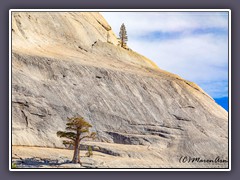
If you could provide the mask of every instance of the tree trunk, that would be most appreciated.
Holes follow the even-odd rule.
[[[79,148],[80,140],[79,142],[80,138],[80,134],[78,133],[77,132],[77,137],[75,143],[74,149],[74,153],[72,161],[72,163],[80,163],[80,153],[78,152],[80,152]]]
[[[82,164],[80,160],[80,140],[79,142],[79,146],[78,150],[79,148],[78,152],[79,156],[78,154],[78,162],[81,166]]]

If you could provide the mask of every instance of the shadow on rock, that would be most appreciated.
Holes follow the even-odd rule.
[[[59,166],[64,164],[68,164],[72,162],[71,161],[63,159],[59,160],[46,159],[35,157],[31,158],[26,158],[21,160],[17,162],[18,165],[29,166],[37,167],[46,166]]]

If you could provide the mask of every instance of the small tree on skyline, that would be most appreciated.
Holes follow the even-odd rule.
[[[96,133],[94,132],[90,133],[89,128],[93,127],[92,126],[92,125],[85,121],[83,117],[74,117],[72,118],[68,118],[68,122],[66,124],[67,127],[66,128],[67,131],[58,131],[57,134],[58,137],[67,139],[68,140],[63,140],[63,144],[66,145],[72,145],[74,148],[74,152],[73,156],[72,163],[80,163],[81,165],[80,158],[80,143],[83,139],[88,138],[95,139],[96,135]]]
[[[124,24],[125,23],[123,23],[120,28],[119,36],[120,42],[120,46],[124,48],[126,48],[127,43],[128,39],[126,28]]]

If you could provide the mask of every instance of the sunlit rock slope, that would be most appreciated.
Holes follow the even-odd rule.
[[[149,151],[141,151],[138,156],[129,155],[126,164],[123,157],[120,164],[125,167],[135,167],[130,161],[138,163],[137,159],[148,161],[154,159],[160,167],[171,167],[178,162],[180,157],[186,155],[207,158],[214,158],[218,156],[226,159],[228,155],[228,114],[224,109],[215,103],[213,99],[194,83],[185,80],[178,76],[160,69],[150,60],[134,51],[124,49],[118,46],[118,41],[110,26],[98,12],[12,12],[12,145],[51,147],[63,147],[61,139],[56,136],[56,131],[65,129],[66,118],[78,115],[82,116],[93,125],[93,130],[97,132],[98,142],[104,143],[104,147],[109,149],[106,153],[111,152],[119,147],[125,148],[125,155],[123,150],[119,150],[118,155],[125,157],[127,152],[133,151],[134,147],[143,149],[147,147]],[[189,164],[189,168],[200,165]],[[142,167],[150,167],[144,163]],[[117,155],[112,152],[112,156]],[[224,163],[223,167],[228,166]]]

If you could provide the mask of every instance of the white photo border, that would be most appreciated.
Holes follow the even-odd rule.
[[[10,9],[9,12],[9,171],[231,171],[231,10],[229,9]],[[24,168],[18,169],[12,168],[12,30],[11,32],[12,26],[12,12],[228,12],[228,105],[229,109],[228,114],[228,168],[218,168],[220,169],[214,168],[136,168],[115,168],[93,169],[88,169],[66,168],[57,169],[51,168]]]

